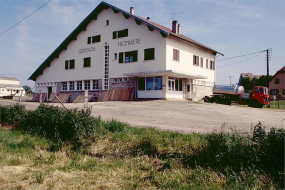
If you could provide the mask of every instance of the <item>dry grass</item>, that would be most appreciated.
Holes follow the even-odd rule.
[[[209,158],[213,152],[207,149],[208,146],[218,144],[217,138],[233,144],[221,149],[223,152],[218,149],[214,153],[218,155],[227,154],[226,149],[231,146],[236,147],[245,141],[242,136],[238,136],[223,134],[220,135],[208,134],[208,140],[205,135],[197,134],[182,134],[170,132],[160,131],[150,128],[134,128],[126,126],[121,130],[100,135],[91,145],[80,150],[73,150],[72,145],[64,145],[59,149],[52,149],[56,145],[49,140],[17,131],[13,129],[0,127],[0,189],[95,189],[219,189],[223,188],[228,189],[273,189],[279,184],[274,184],[274,180],[256,168],[251,171],[241,168],[240,172],[234,171],[234,165],[230,165],[219,168],[212,164],[206,165],[212,161]]]

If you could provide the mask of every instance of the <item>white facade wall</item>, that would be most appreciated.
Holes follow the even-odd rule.
[[[215,81],[215,70],[210,70],[210,61],[215,61],[215,55],[209,51],[196,45],[190,43],[180,39],[174,38],[173,36],[169,36],[166,41],[166,69],[169,70],[174,70],[183,73],[188,73],[198,75],[206,76],[209,78],[205,79],[197,79],[200,81],[212,82],[213,84]],[[193,65],[193,55],[199,56],[199,60],[202,56],[203,58],[203,67]],[[178,49],[180,52],[180,60],[178,61],[173,60],[173,48]],[[208,59],[208,70],[206,67],[206,59]]]
[[[0,80],[0,84],[9,84],[16,85],[20,85],[20,81],[12,80]]]
[[[39,75],[36,80],[36,92],[42,89],[42,93],[47,92],[47,82],[51,83],[58,82],[83,80],[104,79],[104,52],[105,42],[109,47],[110,54],[109,61],[109,78],[114,78],[123,77],[125,72],[126,73],[161,70],[165,70],[166,66],[165,65],[165,48],[166,42],[166,38],[162,37],[159,31],[155,30],[151,31],[150,32],[146,24],[137,25],[133,18],[126,19],[121,12],[116,13],[115,14],[111,8],[102,11],[98,16],[96,20],[91,21],[87,27],[86,31],[82,31],[77,37],[77,40],[72,41],[67,47],[67,50],[64,50],[60,53],[59,58],[52,60],[50,67],[46,67],[43,72],[43,75]],[[134,50],[138,50],[138,61],[129,63],[119,63],[119,52],[126,52]],[[155,48],[155,60],[144,61],[144,50],[149,48]],[[128,27],[128,37],[113,39],[113,31],[117,31],[127,29]],[[95,36],[97,35],[101,35],[101,42],[95,43],[87,44],[87,38],[91,36]],[[140,44],[121,46],[118,43],[139,38]],[[75,59],[75,68],[71,69],[65,70],[65,61]],[[87,57],[91,57],[91,67],[83,68],[83,59]],[[96,51],[86,52],[88,53],[79,53],[79,50],[85,48],[89,48],[91,47],[95,47]],[[115,61],[114,56],[116,52],[118,57]],[[109,20],[109,26],[106,26],[106,20]]]
[[[211,88],[215,82],[215,70],[210,70],[210,61],[215,61],[215,54],[211,51],[170,35],[163,37],[157,29],[150,31],[147,25],[143,23],[139,25],[136,23],[134,18],[130,17],[127,20],[121,12],[116,13],[110,8],[101,11],[98,15],[96,20],[92,20],[87,26],[86,30],[79,33],[76,40],[71,41],[67,46],[67,50],[63,50],[58,57],[51,62],[50,67],[45,68],[42,75],[38,75],[36,81],[36,92],[48,93],[48,87],[51,87],[53,92],[59,93],[62,87],[60,82],[67,82],[67,91],[69,91],[69,81],[74,81],[76,92],[76,81],[90,80],[91,90],[93,80],[98,80],[101,82],[100,86],[104,88],[105,58],[105,46],[109,46],[109,79],[116,78],[123,78],[125,73],[154,72],[172,70],[176,74],[156,74],[163,77],[163,90],[151,90],[139,91],[138,98],[176,98],[180,99],[185,98],[199,99],[205,95],[211,95]],[[168,80],[170,76],[173,79],[173,75],[179,76],[183,81],[183,88],[173,94],[173,92],[168,91]],[[138,51],[137,62],[119,63],[119,52]],[[155,60],[144,61],[144,49],[155,48]],[[128,28],[128,36],[120,38],[113,39],[113,32],[123,30]],[[199,66],[193,65],[193,55],[199,56],[199,63],[202,56],[203,58],[203,67]],[[65,70],[65,60],[75,60],[75,68]],[[100,42],[88,44],[87,41],[88,37],[96,36],[101,35]],[[179,50],[180,61],[173,60],[173,49]],[[91,57],[91,67],[83,67],[84,58]],[[190,88],[192,92],[186,92],[187,84],[191,84]],[[125,43],[134,39],[137,43],[131,44]],[[206,77],[206,79],[195,79],[198,75]],[[87,48],[93,48],[92,51],[81,51]],[[83,82],[80,92],[84,90],[84,84]],[[208,60],[208,68],[206,68],[206,60]],[[105,24],[108,19],[109,25]],[[154,73],[150,76],[157,76]],[[117,53],[117,59],[114,58]],[[110,87],[111,81],[108,82]],[[201,88],[200,92],[196,91]]]

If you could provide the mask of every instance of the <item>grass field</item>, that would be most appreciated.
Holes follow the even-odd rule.
[[[226,151],[222,151],[221,147],[211,147],[216,150],[214,159],[206,145],[213,146],[206,136],[197,134],[185,135],[177,133],[160,132],[153,129],[135,129],[126,133],[128,134],[119,133],[106,135],[101,137],[89,147],[80,151],[74,151],[70,146],[66,145],[59,150],[53,148],[57,146],[48,140],[2,127],[0,130],[0,189],[97,189],[212,189],[222,188],[229,189],[274,189],[280,187],[270,176],[270,174],[265,174],[262,169],[255,166],[251,168],[239,165],[239,168],[231,163],[231,157],[228,162],[224,160],[223,155],[230,156]],[[220,159],[221,167],[211,162],[220,162],[215,159]],[[236,154],[236,150],[232,150],[230,154]],[[237,156],[235,162],[239,162],[240,157]],[[202,164],[205,160],[209,164]],[[281,168],[284,163],[279,163]]]
[[[25,111],[23,107],[8,108],[2,109],[2,125],[4,120],[13,124],[13,128],[0,127],[0,189],[284,189],[284,130],[271,129],[267,134],[260,124],[255,127],[252,134],[242,134],[234,129],[215,133],[201,134],[196,133],[188,134],[183,134],[175,132],[161,131],[151,128],[143,128],[133,127],[115,120],[106,122],[98,118],[91,117],[82,112],[78,113],[43,105],[34,111]],[[63,136],[59,138],[52,137],[48,130],[43,130],[47,121],[49,129],[58,129],[58,135],[62,135],[74,129],[73,136]],[[80,137],[87,127],[89,132],[81,139]],[[72,122],[68,119],[67,123],[63,122],[64,118],[75,118]],[[84,125],[80,128],[82,122],[93,126]],[[66,127],[62,130],[58,124]],[[42,136],[50,137],[49,139]]]
[[[276,101],[270,101],[270,108],[274,109],[278,109],[278,104],[278,100],[274,100]],[[285,107],[285,100],[280,100],[280,108],[279,109],[283,109],[284,111]]]

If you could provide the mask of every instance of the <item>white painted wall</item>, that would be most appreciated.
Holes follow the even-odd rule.
[[[59,58],[52,60],[50,67],[44,68],[43,75],[38,76],[36,80],[36,91],[37,93],[41,88],[42,92],[48,91],[46,86],[39,86],[38,83],[44,83],[68,81],[103,79],[104,77],[104,47],[106,42],[110,46],[109,68],[109,78],[114,78],[123,77],[124,73],[164,70],[166,69],[165,62],[166,61],[165,52],[166,39],[161,36],[160,32],[156,30],[150,32],[146,24],[137,25],[133,18],[125,19],[122,13],[115,14],[111,8],[102,11],[98,16],[97,19],[89,23],[86,31],[82,31],[77,37],[77,40],[72,41],[68,46],[66,51],[65,49],[60,53]],[[138,50],[138,62],[126,63],[119,63],[119,52],[126,52],[134,50]],[[144,61],[144,49],[148,48],[155,48],[155,60],[148,61]],[[128,37],[113,39],[113,31],[119,31],[128,28]],[[125,46],[118,46],[118,42],[120,42],[134,39],[140,39],[140,44]],[[91,36],[95,36],[97,35],[101,35],[101,42],[89,44],[87,44],[87,38]],[[70,60],[75,58],[75,68],[73,69],[65,70],[65,60]],[[83,68],[83,59],[86,57],[91,57],[91,67]],[[94,46],[97,50],[85,53],[79,53],[79,49],[89,48]],[[118,53],[118,59],[114,61],[114,54]],[[106,20],[109,20],[109,26],[106,26]]]
[[[10,80],[0,80],[0,84],[9,84],[16,85],[20,85],[20,81]]]
[[[168,36],[166,40],[166,69],[169,70],[173,70],[184,73],[191,73],[193,74],[206,76],[209,78],[207,79],[199,79],[200,81],[215,82],[215,70],[210,70],[210,60],[215,61],[215,55],[209,51],[206,50],[188,42],[181,40],[176,38],[172,36]],[[199,66],[193,65],[193,54],[200,57],[203,57],[203,68]],[[178,49],[180,52],[180,61],[174,61],[173,58],[173,48]],[[209,68],[207,70],[206,65],[206,59],[208,59]]]

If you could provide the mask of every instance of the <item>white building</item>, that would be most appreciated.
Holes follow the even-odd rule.
[[[20,84],[20,82],[17,78],[13,77],[0,76],[0,97],[7,96],[20,96],[22,91],[22,95],[26,94],[25,93],[25,90],[23,88]]]
[[[77,94],[86,89],[97,96],[101,90],[120,88],[134,88],[136,93],[136,98],[160,98],[191,99],[198,100],[207,95],[212,94],[212,88],[215,83],[215,55],[220,53],[208,47],[185,36],[180,33],[180,26],[177,21],[173,21],[171,29],[152,22],[149,18],[145,19],[134,14],[134,8],[130,7],[130,12],[125,11],[118,8],[105,2],[101,2],[36,70],[28,79],[35,81],[36,92],[51,93],[66,93]]]

